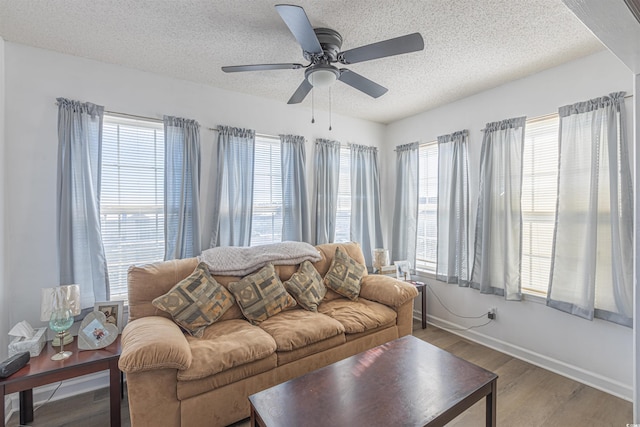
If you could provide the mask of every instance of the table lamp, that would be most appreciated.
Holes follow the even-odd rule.
[[[372,265],[374,269],[374,272],[380,272],[382,268],[390,264],[389,250],[382,248],[376,248],[372,250],[372,255],[373,259],[372,261]]]
[[[73,341],[73,336],[68,333],[68,329],[73,323],[73,316],[78,316],[81,312],[79,285],[73,284],[49,288],[43,288],[41,291],[41,321],[49,322],[49,327],[57,333],[51,344],[54,346],[69,344]],[[63,353],[72,353],[60,351]]]

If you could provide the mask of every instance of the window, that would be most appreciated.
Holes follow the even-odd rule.
[[[351,148],[340,146],[340,153],[339,180],[338,187],[338,196],[336,218],[335,237],[334,242],[347,242],[351,241],[350,230],[351,204]]]
[[[164,141],[163,124],[159,122],[127,119],[105,114],[103,123],[102,166],[100,206],[101,226],[109,276],[109,292],[111,300],[127,300],[127,271],[130,265],[158,261],[164,259]]]
[[[438,191],[438,150],[437,141],[421,144],[418,149],[418,173],[419,177],[418,188],[418,210],[416,260],[415,269],[425,271],[435,272],[437,259],[437,213]]]
[[[558,140],[559,120],[557,114],[527,120],[526,125],[523,158],[523,177],[521,203],[522,215],[522,240],[521,285],[523,292],[546,296],[548,288],[556,207],[558,168]]]
[[[275,137],[256,135],[255,146],[252,230],[250,242],[251,246],[280,242],[282,238],[282,204],[281,157],[281,147],[279,138]]]

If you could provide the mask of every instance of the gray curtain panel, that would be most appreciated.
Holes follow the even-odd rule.
[[[438,137],[438,203],[437,224],[438,232],[437,265],[436,275],[438,280],[465,286],[469,285],[468,245],[469,225],[469,202],[467,149],[468,131],[464,130],[450,134]]]
[[[165,176],[164,203],[165,225],[165,260],[193,257],[200,254],[201,248],[199,217],[200,159],[200,127],[197,121],[168,116],[164,116],[165,158]]]
[[[108,300],[108,276],[106,258],[102,239],[99,207],[100,192],[102,128],[104,107],[92,104],[58,98],[58,160],[57,183],[57,227],[60,274],[60,284],[80,284],[81,308],[92,308],[95,301]]]
[[[380,193],[379,186],[378,149],[374,147],[351,144],[351,216],[350,220],[351,240],[360,243],[367,266],[372,267],[372,249],[384,247],[383,242],[380,219]]]
[[[255,144],[255,131],[227,126],[218,126],[217,171],[216,204],[214,214],[214,222],[210,246],[250,246],[253,197],[253,180]]]
[[[292,135],[280,135],[281,145],[282,194],[283,202],[283,218],[282,241],[296,241],[311,242],[311,235],[309,227],[309,216],[306,181],[306,153],[304,137]]]
[[[418,180],[419,176],[418,165],[418,152],[419,144],[416,142],[396,147],[396,184],[393,226],[392,251],[391,255],[393,260],[408,260],[415,268],[418,209]]]
[[[633,240],[633,187],[629,161],[624,102],[624,91],[560,108],[560,153],[557,208],[551,271],[547,305],[587,319],[599,318],[632,327],[633,311]]]
[[[317,139],[315,145],[315,225],[316,229],[315,238],[315,244],[334,243],[335,235],[335,227],[338,191],[340,159],[340,142],[323,139]]]
[[[475,252],[471,286],[485,293],[504,295],[507,300],[521,300],[520,264],[521,260],[522,220],[521,210],[522,158],[526,117],[519,117],[498,122],[488,123],[485,128],[481,152],[480,177],[480,185],[475,234]]]

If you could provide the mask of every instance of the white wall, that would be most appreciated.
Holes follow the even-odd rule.
[[[6,47],[6,168],[10,183],[5,190],[7,230],[5,239],[7,247],[6,266],[12,304],[11,323],[26,319],[33,325],[39,325],[39,288],[58,285],[58,268],[56,250],[56,186],[57,118],[56,96],[104,105],[106,110],[157,118],[165,114],[195,119],[202,125],[202,171],[201,190],[202,198],[203,246],[209,242],[212,211],[211,196],[212,157],[215,153],[215,133],[206,129],[221,124],[251,128],[260,133],[277,135],[283,133],[305,135],[307,142],[308,186],[312,188],[312,170],[313,141],[320,137],[377,146],[383,145],[384,125],[338,115],[333,116],[333,131],[320,119],[312,126],[310,111],[304,107],[287,105],[286,100],[275,101],[234,93],[184,81],[7,42]]]
[[[632,397],[632,369],[633,361],[632,342],[632,329],[597,320],[590,322],[547,307],[540,301],[507,302],[499,296],[481,295],[477,291],[428,280],[437,294],[458,314],[470,316],[485,313],[492,307],[498,307],[497,321],[487,326],[460,334],[515,355],[628,399]],[[531,118],[556,112],[559,106],[589,99],[622,90],[633,94],[632,73],[610,52],[603,52],[557,67],[415,116],[390,124],[387,129],[385,156],[387,160],[383,167],[390,176],[395,176],[394,146],[414,141],[432,141],[441,135],[464,129],[470,132],[469,160],[470,176],[471,226],[475,227],[475,213],[478,190],[479,164],[483,129],[486,123],[524,115]],[[451,315],[429,294],[428,311],[431,322],[458,327],[484,323],[484,318],[472,323]],[[387,200],[393,200],[393,180],[387,180],[384,190]],[[632,118],[632,100],[627,99],[628,117]],[[387,222],[387,235],[390,242],[391,222]]]
[[[4,203],[5,197],[5,166],[4,162],[5,144],[5,69],[4,65],[5,47],[5,41],[0,36],[0,314],[0,360],[4,360],[7,356],[8,337],[7,333],[10,328],[9,319],[9,307],[7,291],[7,285],[5,265],[5,207]]]
[[[636,186],[635,190],[634,205],[634,249],[635,253],[634,262],[634,340],[633,348],[634,364],[634,373],[633,377],[634,385],[634,393],[633,397],[634,409],[634,423],[640,423],[640,291],[639,287],[640,265],[640,192]],[[636,145],[636,150],[634,158],[635,183],[640,183],[640,149],[637,149],[640,144],[640,74],[635,74],[634,79],[634,138]]]

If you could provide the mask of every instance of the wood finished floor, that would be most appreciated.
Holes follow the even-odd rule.
[[[505,427],[534,427],[538,426],[563,427],[625,427],[627,423],[632,423],[632,404],[626,401],[520,360],[469,341],[430,325],[427,330],[421,330],[419,321],[414,321],[414,332],[415,336],[493,372],[498,375],[498,408],[497,425]],[[109,400],[107,388],[70,398],[47,403],[36,411],[33,426],[66,427],[109,426]],[[485,405],[483,400],[451,422],[448,426],[463,427],[484,426]],[[122,404],[122,427],[130,427],[126,397]],[[14,412],[7,426],[19,426],[19,416]],[[235,424],[234,427],[249,427],[248,419]]]

